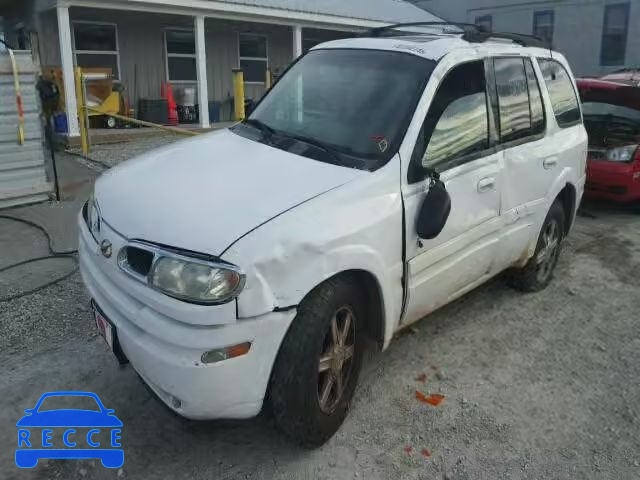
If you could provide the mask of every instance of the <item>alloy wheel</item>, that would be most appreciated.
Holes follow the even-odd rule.
[[[344,391],[351,375],[353,363],[356,335],[356,320],[352,309],[346,305],[336,311],[331,319],[330,326],[323,342],[323,347],[318,366],[318,398],[320,409],[326,414],[331,414],[335,410],[343,396]]]
[[[542,234],[542,244],[536,258],[537,268],[537,277],[540,282],[545,282],[552,273],[559,254],[561,237],[558,223],[555,219],[551,219]]]

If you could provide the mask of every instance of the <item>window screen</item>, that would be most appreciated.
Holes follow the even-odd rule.
[[[624,65],[625,61],[627,37],[628,33],[629,3],[607,5],[605,9],[602,38],[601,57],[601,64],[606,66],[619,65]]]
[[[501,141],[506,142],[530,136],[531,131],[531,123],[528,93],[528,85],[523,58],[500,58],[494,60],[494,65],[499,108],[499,121]]]
[[[492,31],[492,16],[490,15],[483,15],[485,16],[480,16],[476,17],[475,22],[475,24],[479,26],[484,28],[487,31]]]
[[[551,10],[542,11],[534,12],[533,29],[533,34],[545,40],[551,44],[553,40],[554,30],[554,12]]]
[[[569,75],[563,65],[552,59],[538,59],[538,60],[558,124],[562,127],[567,127],[573,125],[581,120],[580,108],[577,96],[573,85]]]
[[[115,78],[119,78],[119,58],[116,26],[111,24],[91,23],[78,22],[73,24],[75,61],[77,66],[85,68],[109,68]]]
[[[439,87],[431,106],[423,127],[424,141],[428,144],[421,163],[425,166],[443,170],[457,163],[462,157],[483,151],[489,147],[485,75],[483,61],[460,65],[449,72]]]
[[[118,69],[118,62],[117,55],[91,54],[78,53],[76,56],[76,61],[77,65],[83,68],[110,68],[114,77],[118,78],[119,74]]]
[[[167,59],[167,73],[169,81],[178,82],[197,82],[197,77],[196,58],[195,35],[193,30],[171,29],[165,31],[165,39]]]
[[[94,51],[113,52],[117,51],[116,29],[115,25],[86,23],[75,23],[74,27],[75,47],[76,51]]]
[[[266,75],[266,71],[268,67],[267,50],[267,40],[265,36],[250,34],[241,34],[239,38],[239,61],[240,67],[243,71],[245,82],[260,83],[265,82]]]
[[[169,80],[174,81],[197,81],[196,58],[180,57],[175,57],[169,56],[168,59]]]
[[[172,54],[190,54],[195,55],[195,39],[194,32],[189,30],[168,30],[166,33],[166,43],[167,53]]]

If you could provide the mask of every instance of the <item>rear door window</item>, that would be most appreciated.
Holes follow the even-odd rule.
[[[577,95],[570,77],[564,66],[555,60],[543,58],[539,58],[538,60],[549,95],[552,104],[553,110],[559,126],[563,128],[569,127],[581,122],[581,116],[579,103]]]
[[[539,85],[531,59],[524,60],[529,90],[529,92],[531,115],[531,130],[534,135],[544,132],[546,124],[545,112]]]
[[[531,134],[531,115],[529,103],[528,84],[523,58],[496,58],[494,62],[495,78],[499,109],[499,119],[500,137],[502,142],[508,142],[527,137]]]

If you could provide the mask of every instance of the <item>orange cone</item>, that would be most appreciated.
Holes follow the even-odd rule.
[[[162,97],[166,99],[168,104],[168,124],[174,126],[178,125],[177,105],[173,93],[172,86],[170,83],[162,84]]]

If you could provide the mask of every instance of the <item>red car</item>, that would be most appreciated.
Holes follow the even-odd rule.
[[[589,197],[606,199],[623,202],[640,201],[640,72],[623,73],[597,79],[578,79],[577,82],[583,105],[584,121],[589,137],[589,149],[587,165],[587,181],[585,193]]]

